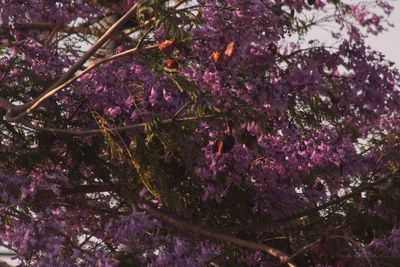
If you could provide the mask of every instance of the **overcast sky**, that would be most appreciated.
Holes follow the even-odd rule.
[[[388,31],[381,34],[377,36],[372,36],[368,38],[367,43],[376,50],[380,51],[386,55],[388,59],[395,62],[398,68],[400,68],[400,0],[394,0],[389,2],[395,7],[392,15],[388,18],[391,23],[395,25],[395,27],[388,30]]]
[[[394,8],[394,9],[390,16],[386,18],[395,27],[390,27],[384,32],[376,36],[371,35],[366,39],[366,43],[370,46],[375,50],[382,52],[388,60],[395,62],[397,67],[400,68],[400,0],[393,0],[389,1]],[[337,44],[330,34],[329,28],[336,24],[327,24],[325,23],[317,27],[313,27],[305,39],[305,43],[311,39],[316,39],[323,43],[327,45],[332,45],[335,43]],[[359,2],[362,0],[343,0],[344,2],[351,3]],[[368,0],[369,2],[373,2],[373,0]]]

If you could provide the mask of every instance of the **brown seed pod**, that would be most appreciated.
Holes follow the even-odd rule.
[[[214,153],[215,153],[219,156],[220,156],[224,153],[226,153],[230,151],[234,146],[235,144],[235,140],[233,136],[224,134],[216,142],[214,146]]]
[[[221,52],[219,51],[213,51],[210,56],[211,60],[215,62],[216,63],[220,63],[222,58],[221,57]]]
[[[171,40],[165,40],[165,41],[158,45],[158,49],[159,48],[161,52],[165,53],[169,53],[172,52],[173,47],[173,43],[175,43]]]
[[[226,59],[231,57],[233,54],[235,45],[234,42],[230,42],[226,47],[225,51],[224,52],[224,58],[226,58]]]

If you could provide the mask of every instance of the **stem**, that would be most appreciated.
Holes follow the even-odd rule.
[[[52,31],[56,28],[58,28],[58,31],[62,32],[66,32],[70,34],[73,33],[79,33],[86,34],[99,35],[101,31],[93,29],[92,29],[88,27],[81,26],[73,27],[62,25],[50,22],[30,22],[28,23],[23,23],[16,25],[17,28],[22,29],[33,30]]]
[[[292,260],[299,255],[304,251],[305,251],[312,247],[322,241],[320,240],[322,239],[318,239],[318,240],[308,244],[304,246],[291,255],[288,259],[288,261],[291,261]]]
[[[79,136],[86,135],[100,134],[102,131],[106,130],[111,132],[116,131],[120,132],[129,130],[142,129],[146,126],[146,123],[141,123],[118,127],[101,129],[67,129],[53,128],[43,127],[37,126],[27,122],[23,122],[22,125],[25,129],[33,131],[42,132],[47,132],[57,134],[66,134]],[[204,115],[206,116],[198,117],[194,116],[192,117],[178,118],[166,119],[159,122],[164,125],[169,124],[176,122],[180,122],[195,121],[201,119],[218,118],[214,115]]]

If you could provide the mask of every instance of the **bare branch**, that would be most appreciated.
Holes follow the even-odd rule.
[[[42,127],[34,125],[28,122],[22,122],[21,124],[25,129],[34,131],[43,132],[47,132],[57,134],[62,134],[75,135],[79,136],[86,135],[100,134],[105,130],[112,132],[114,131],[119,132],[123,131],[139,129],[143,129],[146,125],[146,123],[141,123],[124,126],[111,128],[101,129],[66,129],[54,128]],[[218,118],[214,115],[206,115],[199,117],[194,116],[192,117],[176,118],[166,119],[159,122],[164,125],[169,124],[176,122],[181,122],[194,121],[203,119]]]
[[[58,28],[57,30],[61,32],[66,32],[70,34],[79,33],[86,34],[99,35],[102,33],[98,30],[83,26],[78,26],[74,27],[62,25],[50,22],[31,22],[27,23],[21,23],[15,26],[19,29],[33,30],[52,31],[56,28]]]

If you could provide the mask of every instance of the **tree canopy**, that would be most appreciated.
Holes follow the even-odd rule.
[[[196,1],[138,0],[56,0],[52,1],[4,0],[0,2],[0,121],[0,245],[13,251],[23,266],[400,266],[400,174],[400,109],[399,72],[393,64],[363,41],[370,34],[377,35],[391,25],[387,18],[393,10],[388,1],[292,0],[200,0]],[[316,26],[330,32],[334,45],[326,44],[308,34]]]

